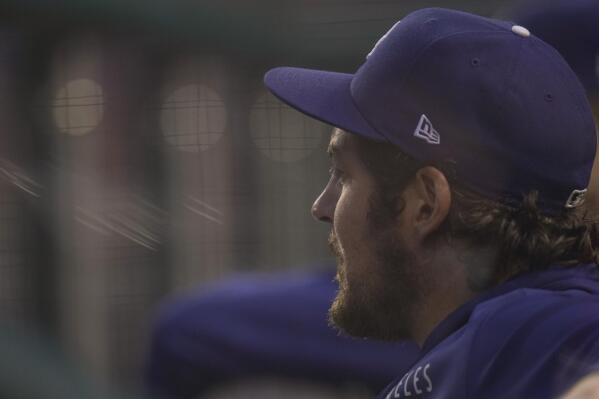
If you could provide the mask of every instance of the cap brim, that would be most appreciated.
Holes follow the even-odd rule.
[[[356,134],[378,141],[386,141],[385,137],[376,131],[362,116],[357,108],[351,95],[350,85],[354,75],[349,74],[289,67],[279,67],[268,71],[264,78],[265,84],[273,94],[290,106],[316,119]]]

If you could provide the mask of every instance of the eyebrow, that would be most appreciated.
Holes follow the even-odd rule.
[[[337,156],[342,152],[343,148],[344,147],[336,142],[333,143],[329,144],[328,148],[327,149],[327,153],[328,153],[330,157]]]
[[[328,146],[327,151],[330,157],[338,156],[344,152],[346,152],[348,147],[348,143],[347,136],[334,135],[331,141]]]

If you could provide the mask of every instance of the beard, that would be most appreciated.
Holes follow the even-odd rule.
[[[329,310],[329,323],[346,334],[356,337],[369,338],[392,341],[412,338],[410,328],[411,323],[414,318],[414,303],[418,302],[419,287],[415,264],[413,257],[402,241],[397,239],[391,228],[381,230],[372,228],[368,238],[373,247],[372,256],[367,265],[351,265],[362,270],[361,277],[347,271],[348,266],[335,233],[331,232],[329,239],[329,246],[337,260],[337,272],[336,279],[339,285],[339,290]]]

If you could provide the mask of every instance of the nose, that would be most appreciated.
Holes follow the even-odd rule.
[[[338,193],[332,192],[337,190],[332,189],[331,184],[329,183],[313,204],[311,210],[312,215],[316,220],[329,223],[332,223],[336,205],[338,197]]]

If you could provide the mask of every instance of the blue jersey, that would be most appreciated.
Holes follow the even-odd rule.
[[[514,398],[541,399],[554,398],[563,393],[581,377],[599,368],[599,270],[595,264],[566,268],[554,268],[544,271],[524,274],[498,286],[459,308],[437,326],[429,336],[423,347],[420,357],[403,375],[391,384],[378,397],[422,399]]]

